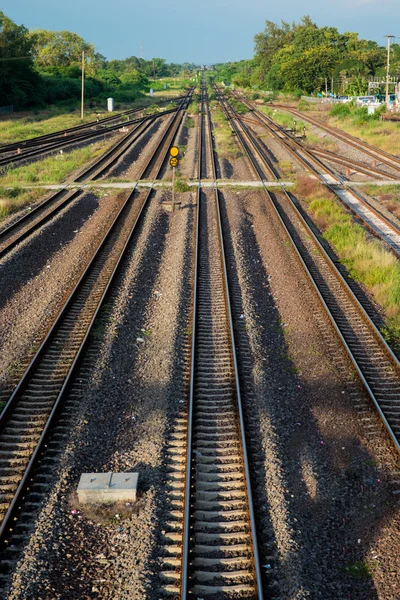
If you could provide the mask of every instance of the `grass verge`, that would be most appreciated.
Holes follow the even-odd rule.
[[[26,207],[33,203],[46,194],[45,190],[38,188],[28,190],[18,187],[7,188],[3,187],[0,190],[0,221]]]
[[[243,155],[236,140],[234,134],[229,125],[228,121],[220,108],[213,106],[212,117],[215,127],[214,131],[217,153],[220,158],[232,159],[236,159]]]
[[[353,222],[352,218],[339,203],[333,194],[317,181],[301,174],[297,179],[295,191],[306,201],[316,223],[322,232],[326,240],[332,245],[340,260],[346,267],[351,277],[365,286],[373,296],[377,303],[384,309],[386,317],[386,325],[382,332],[388,341],[398,347],[400,336],[400,263],[394,255],[378,240],[370,238],[363,227]]]
[[[306,125],[303,121],[294,118],[291,114],[281,111],[277,109],[264,106],[260,106],[259,109],[276,122],[288,129],[292,129],[294,125],[294,121],[296,121],[296,130],[301,133]]]
[[[34,115],[18,119],[13,119],[0,121],[0,143],[4,144],[26,139],[54,132],[59,130],[78,125],[85,122],[95,120],[95,114],[88,114],[83,121],[77,111],[72,113],[53,114],[50,109],[50,116],[43,118],[45,115]]]
[[[8,170],[0,179],[0,186],[12,186],[25,185],[35,183],[44,183],[49,184],[62,182],[70,174],[104,152],[107,147],[115,143],[115,138],[111,141],[102,141],[86,147],[77,149],[67,153],[53,155],[28,165]]]

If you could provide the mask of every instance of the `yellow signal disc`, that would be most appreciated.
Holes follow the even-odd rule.
[[[179,163],[178,159],[176,157],[172,157],[169,162],[172,167],[176,167]]]
[[[179,154],[179,149],[176,147],[174,146],[170,148],[170,155],[173,157],[177,157]]]

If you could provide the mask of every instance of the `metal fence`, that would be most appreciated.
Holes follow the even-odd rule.
[[[327,97],[306,96],[301,96],[301,99],[306,101],[310,103],[317,103],[322,104],[326,103],[328,104],[332,104],[340,102],[341,101],[335,98]]]
[[[14,110],[14,106],[12,105],[8,105],[10,106],[0,106],[0,113],[7,113],[15,111]]]

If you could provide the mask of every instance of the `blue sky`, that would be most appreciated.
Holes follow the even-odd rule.
[[[318,25],[329,25],[337,27],[341,31],[358,31],[361,37],[372,39],[384,44],[383,36],[388,33],[400,36],[400,0],[304,0],[277,0],[270,2],[259,0],[203,0],[199,2],[176,0],[70,0],[63,2],[56,0],[3,0],[0,8],[12,20],[29,28],[66,29],[76,32],[89,41],[94,43],[98,50],[108,58],[123,58],[133,55],[140,56],[140,41],[143,41],[143,58],[164,57],[169,62],[182,62],[209,63],[250,58],[253,53],[253,35],[263,30],[266,19],[276,22],[283,20],[291,22],[308,13]]]

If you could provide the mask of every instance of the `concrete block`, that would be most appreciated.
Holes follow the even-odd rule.
[[[77,491],[79,503],[84,504],[92,503],[105,504],[119,502],[135,502],[136,500],[138,477],[138,473],[115,473],[110,472],[106,473],[83,473],[79,482]]]

